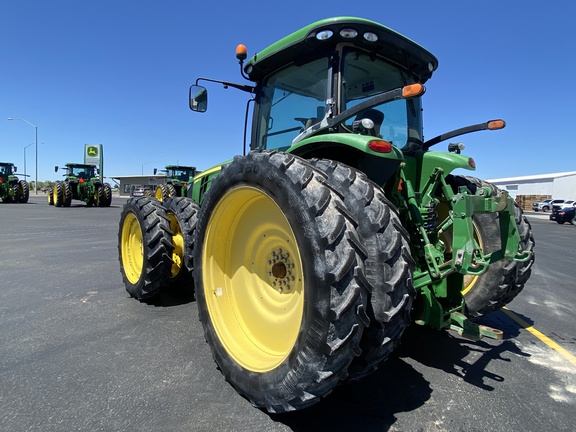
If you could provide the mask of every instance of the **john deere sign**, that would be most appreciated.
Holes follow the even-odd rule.
[[[102,145],[100,144],[85,144],[85,154],[84,159],[85,163],[100,164],[101,159]]]
[[[104,176],[103,175],[103,151],[102,144],[85,144],[84,159],[84,164],[93,164],[98,165],[99,169],[100,177]]]

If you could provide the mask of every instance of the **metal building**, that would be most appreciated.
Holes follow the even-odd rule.
[[[521,196],[544,195],[554,199],[576,199],[576,170],[569,172],[564,172],[547,174],[516,177],[493,179],[486,180],[489,182],[508,192],[514,198]]]

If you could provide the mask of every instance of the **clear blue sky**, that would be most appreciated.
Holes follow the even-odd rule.
[[[425,138],[431,138],[443,132],[495,118],[505,118],[508,126],[502,131],[473,133],[459,139],[467,145],[465,153],[475,159],[478,167],[475,176],[486,179],[576,170],[572,125],[576,122],[574,74],[576,70],[575,2],[571,1],[426,1],[394,2],[365,0],[361,2],[347,1],[223,2],[123,0],[17,0],[4,2],[0,9],[0,161],[14,162],[23,173],[24,147],[34,142],[34,128],[22,121],[6,121],[7,117],[24,118],[38,127],[39,181],[62,178],[52,167],[83,160],[83,144],[104,144],[105,176],[150,174],[154,168],[177,162],[205,169],[241,152],[246,93],[210,85],[210,110],[205,114],[192,113],[187,106],[188,88],[199,76],[243,83],[235,55],[236,44],[246,44],[250,56],[282,37],[316,20],[339,15],[357,16],[375,20],[402,33],[430,50],[439,60],[439,68],[428,83],[424,103]],[[27,172],[34,181],[34,144],[26,149]]]

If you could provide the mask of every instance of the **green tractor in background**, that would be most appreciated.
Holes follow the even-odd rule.
[[[375,370],[394,351],[409,323],[453,330],[470,339],[502,338],[502,331],[479,324],[478,319],[506,305],[524,288],[534,261],[534,241],[529,223],[508,193],[478,178],[453,173],[457,170],[475,171],[475,160],[462,154],[462,143],[449,143],[446,151],[431,151],[432,147],[448,139],[471,132],[504,128],[502,119],[480,123],[425,140],[423,134],[422,101],[426,83],[438,66],[438,60],[422,46],[378,23],[360,18],[340,17],[315,22],[278,41],[246,61],[246,47],[239,45],[237,51],[241,74],[251,84],[239,84],[200,77],[190,89],[190,109],[203,113],[208,108],[208,92],[199,81],[215,82],[248,93],[246,119],[252,113],[250,151],[196,175],[189,196],[161,201],[149,198],[130,199],[123,208],[119,228],[119,265],[127,291],[137,299],[149,298],[165,288],[193,279],[200,319],[215,362],[230,383],[255,406],[277,413],[301,409],[319,401],[340,383],[360,379]]]
[[[55,182],[52,192],[48,194],[48,203],[57,207],[70,207],[73,199],[83,201],[87,204],[88,207],[94,206],[101,207],[110,207],[112,200],[112,190],[109,183],[102,182],[101,178],[95,165],[91,164],[67,163],[61,169],[65,169],[64,180]],[[55,166],[55,172],[59,170],[59,166]]]
[[[29,183],[25,180],[21,180],[16,176],[21,174],[16,174],[17,168],[13,163],[5,162],[0,162],[0,198],[3,202],[10,203],[27,203],[29,199]]]
[[[197,172],[196,167],[177,165],[168,165],[161,171],[166,173],[166,184],[161,184],[156,187],[154,194],[158,200],[163,201],[170,197],[183,197],[187,195],[188,186]],[[155,176],[158,170],[154,168]]]

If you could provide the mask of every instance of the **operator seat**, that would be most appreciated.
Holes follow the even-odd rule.
[[[359,121],[363,119],[368,119],[372,120],[374,124],[374,128],[368,131],[368,134],[372,136],[381,137],[380,132],[381,126],[384,120],[384,113],[378,110],[374,109],[369,109],[357,115],[355,121]]]

